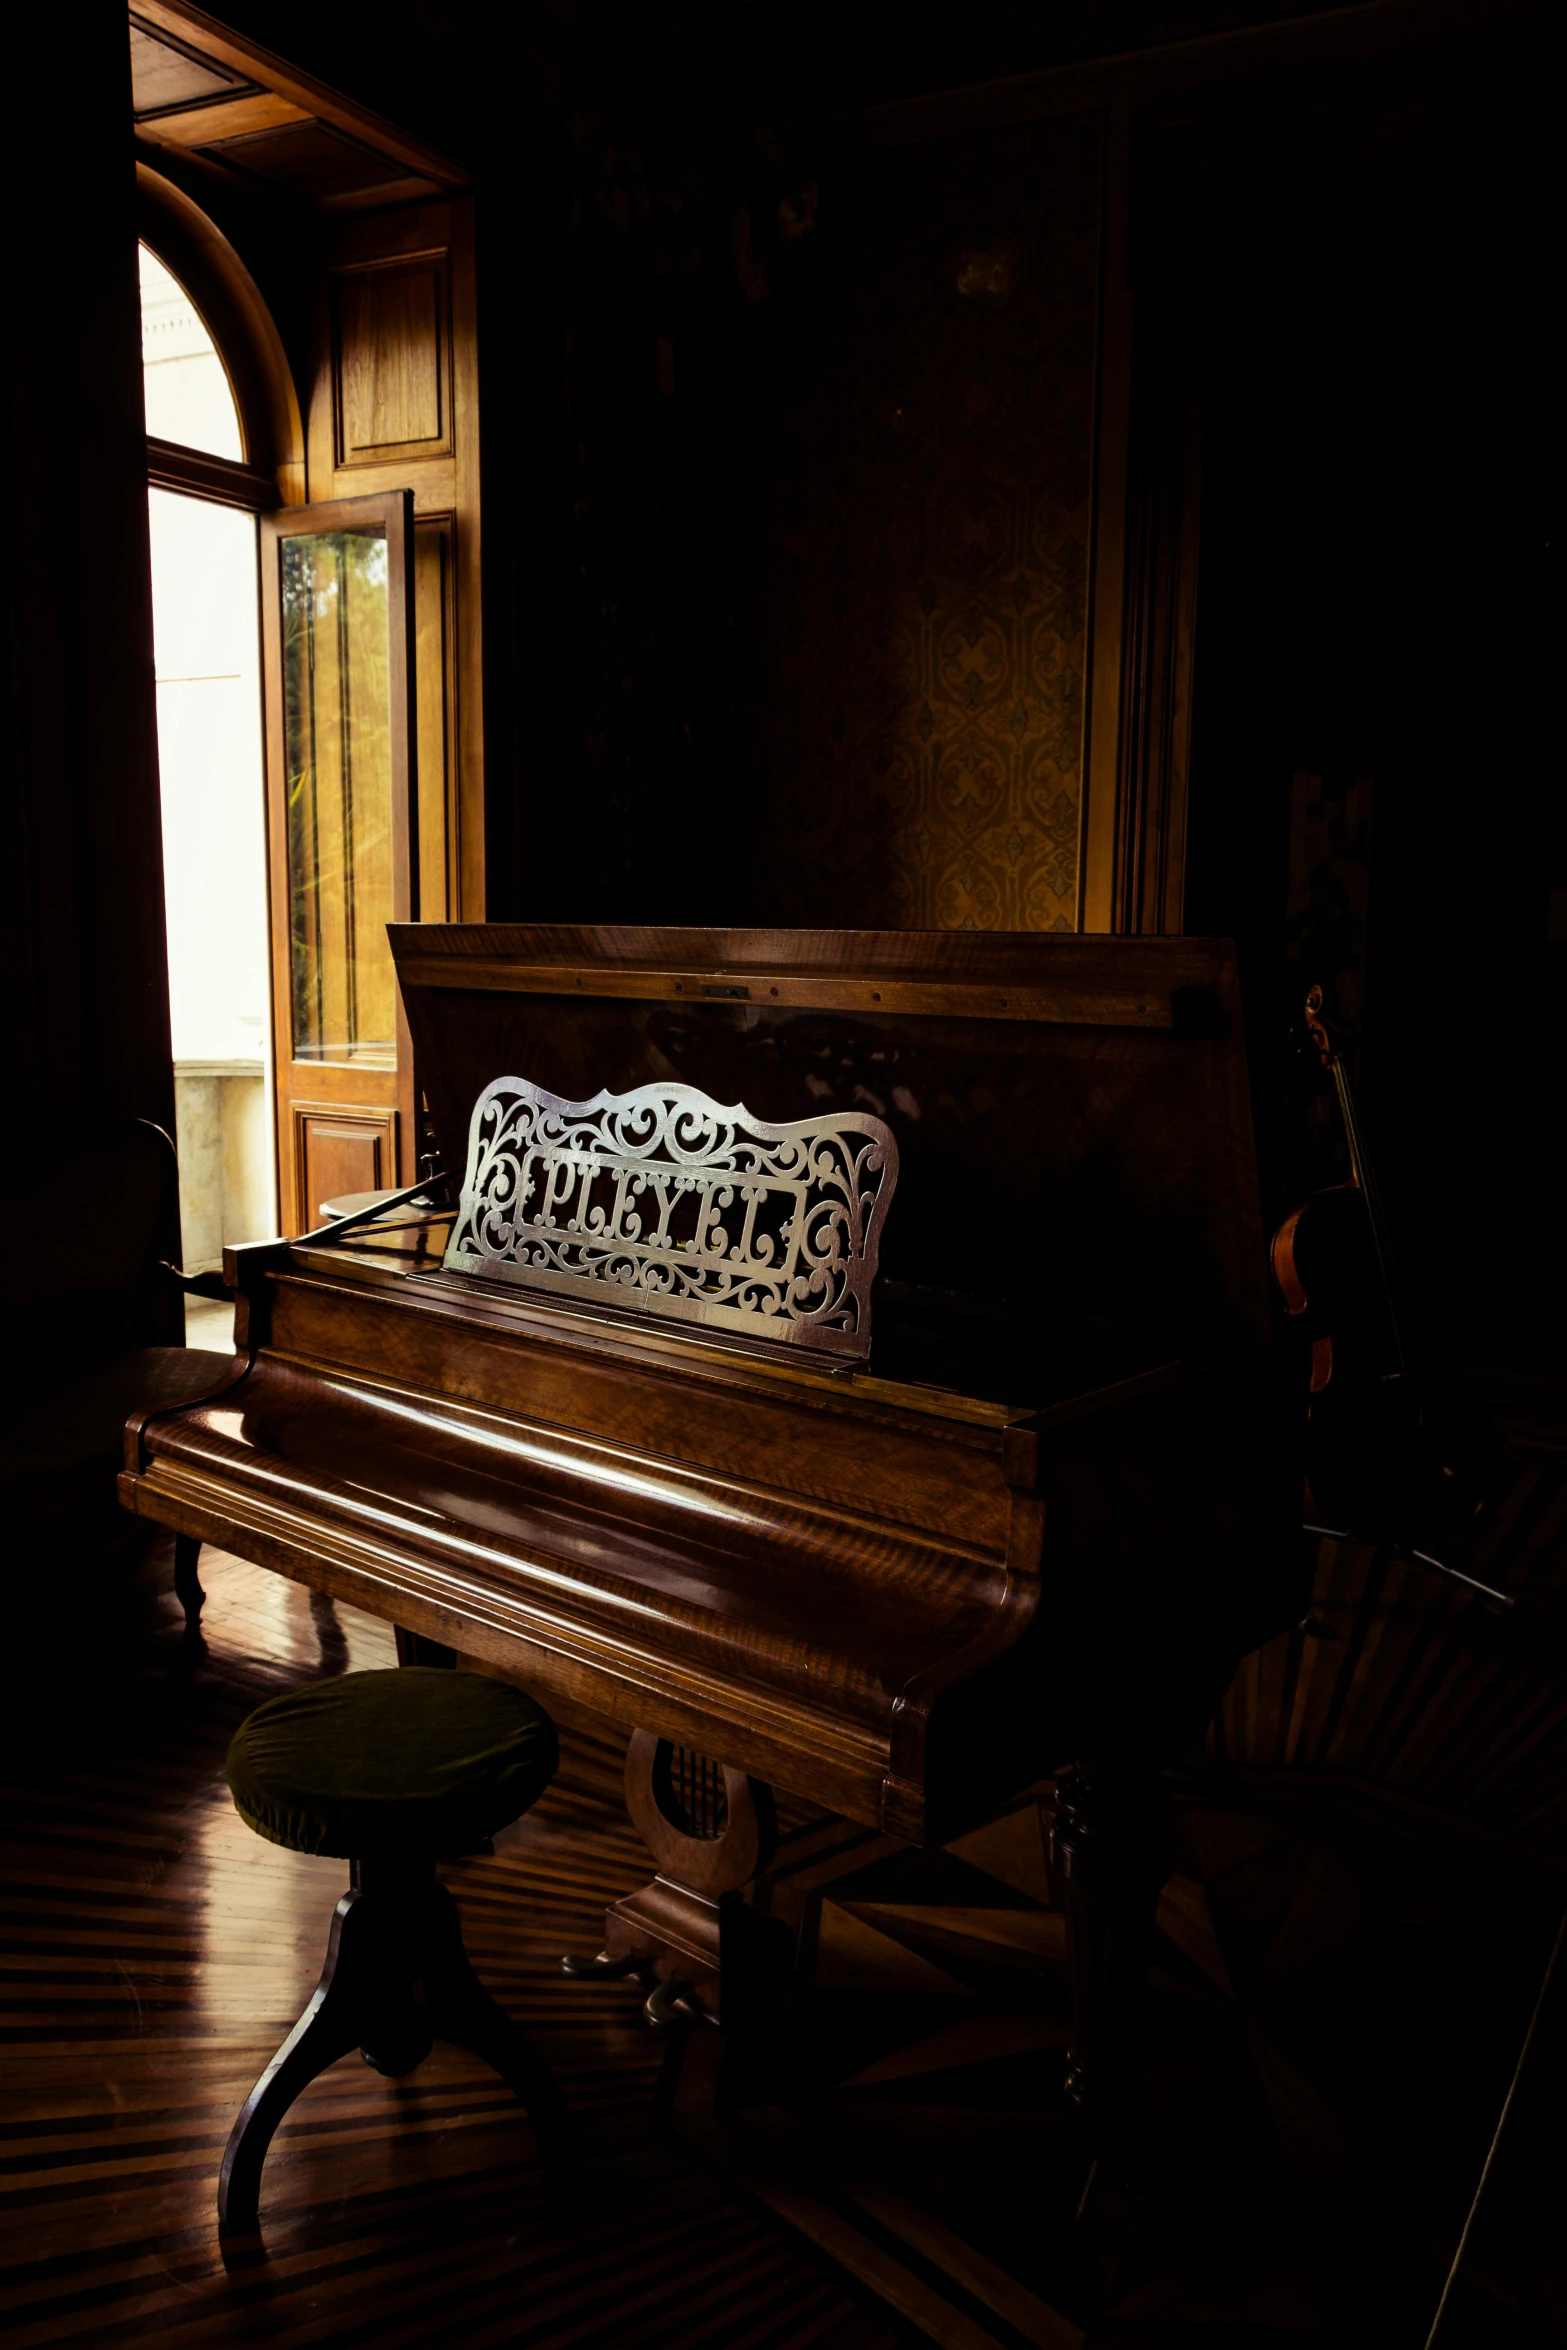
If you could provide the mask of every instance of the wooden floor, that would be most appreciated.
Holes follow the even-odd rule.
[[[1364,1739],[1339,1751],[1341,1802],[1319,1820],[1281,1782],[1316,1780],[1299,1752],[1274,1787],[1278,1721],[1312,1722],[1321,1675],[1299,1642],[1246,1669],[1226,1709],[1232,1770],[1196,1774],[1178,1806],[1177,1871],[1162,1903],[1147,2103],[1147,2205],[1091,2296],[1081,2286],[1090,2247],[1070,2224],[1082,2156],[1060,2106],[1060,1940],[1039,1807],[1027,1804],[921,1865],[896,1853],[836,1882],[822,1916],[810,2070],[790,2079],[783,2172],[693,2154],[652,2127],[661,2048],[629,1990],[563,1981],[560,1953],[597,1948],[603,1905],[647,1878],[647,1857],[623,1815],[618,1741],[568,1731],[555,1785],[495,1853],[448,1869],[475,1964],[553,2062],[584,2131],[590,2199],[582,2226],[563,2235],[548,2214],[529,2129],[507,2092],[472,2061],[442,2051],[401,2084],[345,2058],[297,2103],[267,2163],[261,2238],[222,2257],[215,2230],[215,2176],[232,2117],[314,1986],[344,1865],[281,1852],[243,1829],[222,1781],[227,1741],[254,1704],[311,1676],[394,1661],[389,1629],[240,1562],[205,1555],[207,1650],[184,1653],[167,1545],[139,1558],[64,1562],[10,1585],[0,1996],[0,2327],[14,2343],[629,2345],[999,2346],[1330,2341],[1421,2350],[1500,2109],[1560,1913],[1560,1877],[1467,1850],[1460,1817],[1434,1833],[1397,1748],[1388,1790],[1408,1822],[1358,1819]],[[1498,1642],[1440,1587],[1393,1591],[1374,1569],[1334,1617],[1345,1562],[1326,1559],[1314,1609],[1329,1631],[1349,1610],[1357,1637],[1325,1642],[1340,1725],[1418,1717],[1438,1663],[1477,1744],[1498,1704],[1516,1725],[1503,1848],[1555,1824],[1564,1668],[1537,1610],[1563,1587],[1561,1446],[1526,1463],[1504,1567],[1535,1613]],[[1567,2074],[1566,1972],[1447,2305],[1440,2350],[1534,2350],[1567,2336],[1556,2119]],[[808,2193],[791,2171],[801,2127],[821,2141]]]
[[[646,1879],[647,1860],[620,1811],[616,1756],[586,1740],[571,1742],[557,1783],[495,1855],[448,1869],[476,1966],[553,2062],[583,2130],[590,2195],[585,2222],[563,2235],[548,2216],[530,2132],[507,2091],[472,2060],[441,2051],[402,2084],[346,2058],[304,2094],[278,2136],[264,2178],[262,2239],[224,2263],[214,2221],[216,2171],[233,2114],[313,1989],[345,1867],[265,1845],[237,1820],[222,1777],[231,1732],[256,1702],[310,1675],[394,1662],[389,1629],[258,1570],[205,1553],[207,1656],[183,1670],[167,1552],[98,1572],[57,1570],[12,1654],[7,1722],[0,2126],[0,2326],[10,2343],[307,2344],[673,2344],[876,2350],[908,2339],[883,2310],[651,2127],[660,2044],[626,1994],[568,1984],[557,1972],[563,1950],[595,1950],[604,1903]]]
[[[1341,1795],[1353,1781],[1445,1835],[1476,1832],[1491,1851],[1509,1850],[1526,1865],[1567,1875],[1567,1385],[1522,1384],[1511,1406],[1504,1387],[1494,1400],[1509,1460],[1502,1506],[1463,1563],[1471,1574],[1514,1598],[1510,1614],[1490,1608],[1475,1591],[1369,1545],[1321,1543],[1306,1625],[1281,1636],[1246,1658],[1228,1693],[1208,1748],[1260,1788],[1271,1779],[1300,1793],[1312,1782]]]

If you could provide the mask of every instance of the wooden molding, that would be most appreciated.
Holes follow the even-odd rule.
[[[1094,496],[1089,593],[1078,906],[1078,929],[1103,934],[1114,929],[1115,869],[1121,714],[1121,674],[1124,622],[1125,550],[1133,301],[1129,283],[1130,121],[1124,109],[1109,116],[1104,139],[1099,296],[1099,337],[1094,432]]]
[[[259,83],[273,96],[292,102],[302,117],[313,117],[363,140],[422,179],[427,178],[446,189],[470,185],[472,174],[368,110],[353,103],[268,50],[242,40],[207,11],[177,0],[137,0],[137,15],[150,26],[160,28]],[[187,144],[175,132],[176,115],[162,115],[140,125],[141,129],[172,143]],[[198,110],[209,117],[240,101],[204,105]],[[239,135],[234,130],[218,133],[208,130],[203,137]]]
[[[267,306],[234,246],[190,197],[147,163],[137,161],[138,234],[180,281],[197,307],[220,354],[236,398],[246,454],[240,473],[266,478],[272,487],[266,499],[249,495],[222,500],[264,511],[272,506],[302,503],[305,495],[305,435],[300,403],[284,346]],[[196,494],[222,497],[214,486],[201,486]],[[225,461],[202,459],[201,463],[221,466]]]
[[[266,90],[140,119],[137,128],[143,137],[181,150],[312,120],[307,111],[288,98]]]
[[[274,479],[253,467],[148,436],[148,484],[248,511],[269,512],[281,503]]]
[[[848,972],[820,978],[786,969],[711,971],[697,967],[661,969],[561,964],[532,965],[504,956],[467,955],[458,961],[439,953],[423,956],[415,949],[400,955],[399,972],[406,983],[435,988],[605,997],[666,1002],[740,1001],[798,1009],[1077,1024],[1164,1030],[1175,1025],[1169,988],[1046,988],[1014,983],[1006,988],[941,981],[861,976]]]
[[[1202,338],[1180,306],[1156,305],[1142,310],[1133,397],[1131,454],[1125,520],[1114,898],[1111,927],[1122,933],[1171,934],[1183,928],[1205,396],[1205,359]]]

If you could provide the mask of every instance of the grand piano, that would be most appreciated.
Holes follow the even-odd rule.
[[[1077,1995],[1068,2089],[1089,2114],[1108,2115],[1128,2091],[1136,2000],[1161,1870],[1159,1774],[1201,1732],[1241,1657],[1302,1613],[1296,1432],[1274,1368],[1234,951],[1224,941],[1017,935],[397,925],[390,931],[421,1088],[449,1189],[442,1202],[227,1254],[237,1305],[233,1374],[218,1393],[129,1423],[120,1497],[128,1509],[390,1618],[405,1658],[459,1652],[628,1731],[628,1803],[656,1863],[651,1884],[611,1911],[593,1972],[637,1976],[665,2011],[736,2019],[787,1979],[788,1956],[758,1894],[777,1835],[772,1790],[915,1844],[938,1842],[1050,1773]],[[725,1286],[709,1256],[760,1264],[804,1226],[780,1220],[755,1137],[849,1132],[865,1219],[847,1289]],[[706,1103],[662,1172],[648,1119]],[[749,1237],[714,1221],[726,1172]],[[723,1159],[738,1114],[754,1155]],[[602,1161],[575,1189],[582,1147]]]

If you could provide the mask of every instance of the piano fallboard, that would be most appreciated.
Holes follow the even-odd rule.
[[[344,1259],[305,1257],[269,1281],[270,1338],[225,1392],[139,1429],[121,1491],[129,1507],[313,1582],[620,1720],[707,1748],[862,1820],[921,1826],[925,1713],[945,1686],[1011,1647],[1031,1614],[1038,1545],[1038,1501],[1007,1481],[1029,1467],[1030,1444],[1002,1409],[958,1412],[865,1396],[818,1376],[738,1384],[733,1360],[702,1346],[644,1347],[634,1363],[567,1315],[518,1316],[501,1301],[477,1323],[449,1282],[362,1276]]]

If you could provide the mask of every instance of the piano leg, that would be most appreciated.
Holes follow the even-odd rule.
[[[193,1641],[200,1637],[200,1617],[205,1595],[199,1579],[198,1566],[201,1544],[200,1538],[177,1532],[174,1538],[174,1581],[176,1594],[184,1611],[186,1640]]]
[[[394,1636],[398,1665],[405,1667],[411,1666],[443,1669],[455,1669],[458,1651],[454,1648],[394,1625]]]
[[[769,1860],[777,1837],[771,1790],[737,1770],[638,1730],[629,1743],[626,1771],[627,1807],[659,1871],[651,1883],[612,1905],[605,1915],[604,1947],[596,1959],[563,1958],[563,1973],[575,1980],[634,1980],[646,1993],[646,2018],[678,2035],[661,2097],[667,2106],[691,2030],[720,2025],[724,2030],[723,2080],[731,2090],[757,2050],[769,2008],[789,1977],[793,1946],[787,1928],[750,1907],[742,1890]]]
[[[1053,1847],[1067,1920],[1072,2010],[1065,2093],[1083,2116],[1091,2156],[1098,2161],[1136,2099],[1142,2022],[1157,1900],[1170,1866],[1167,1802],[1157,1770],[1083,1764],[1063,1772],[1058,1782]]]

